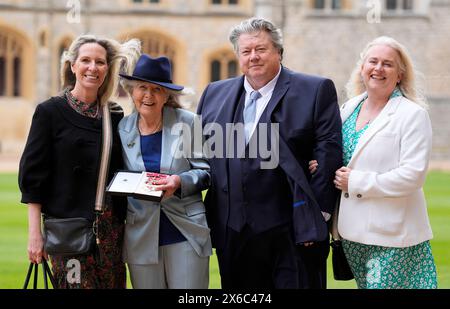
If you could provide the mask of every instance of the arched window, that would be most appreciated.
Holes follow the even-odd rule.
[[[229,50],[213,54],[210,61],[210,82],[234,77],[238,75],[238,63],[235,56],[233,52]]]
[[[23,96],[23,54],[24,50],[22,41],[13,35],[9,34],[8,31],[0,31],[0,96],[18,97]]]
[[[128,38],[136,38],[140,40],[142,48],[142,53],[148,54],[152,57],[157,57],[164,56],[168,58],[171,63],[172,69],[172,78],[174,83],[176,83],[175,78],[177,75],[177,65],[175,62],[177,50],[173,41],[161,34],[156,33],[149,31],[142,31],[144,32],[133,33],[126,36]],[[126,92],[119,86],[119,96],[125,96]]]
[[[149,54],[153,57],[165,56],[169,58],[171,62],[172,68],[174,71],[174,65],[173,61],[175,57],[175,47],[166,40],[161,36],[156,36],[152,33],[143,33],[136,36],[141,41],[143,53]]]
[[[61,58],[64,52],[68,50],[73,40],[69,37],[64,37],[59,43],[57,49],[57,54],[56,58],[57,64],[57,79],[58,91],[60,90],[61,86],[60,74],[61,70]]]

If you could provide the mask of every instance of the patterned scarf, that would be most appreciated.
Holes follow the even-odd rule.
[[[94,102],[95,103],[89,104],[85,103],[79,100],[72,95],[69,89],[64,90],[64,94],[69,104],[75,111],[84,116],[92,118],[96,118],[99,119],[100,117],[100,110],[99,106],[98,101]]]

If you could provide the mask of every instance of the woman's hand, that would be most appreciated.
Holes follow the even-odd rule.
[[[28,203],[28,232],[29,236],[27,249],[30,262],[37,264],[41,263],[43,257],[48,261],[48,254],[43,250],[44,244],[43,237],[41,231],[41,205],[34,203]]]
[[[44,245],[42,233],[40,231],[36,232],[30,232],[29,234],[28,241],[28,245],[27,249],[28,253],[29,261],[33,263],[38,264],[42,262],[42,258],[43,256],[45,260],[48,260],[48,256],[46,252],[44,251],[43,247]]]
[[[336,188],[344,192],[348,192],[348,183],[350,174],[352,170],[350,168],[346,167],[342,167],[336,171],[335,176],[334,183]]]
[[[164,198],[168,198],[172,196],[176,190],[178,190],[181,186],[181,180],[180,176],[176,175],[172,175],[164,179],[160,180],[156,183],[154,189],[164,191],[163,199]]]
[[[310,161],[309,162],[309,170],[311,174],[314,174],[316,172],[318,165],[318,164],[317,160],[312,160]]]

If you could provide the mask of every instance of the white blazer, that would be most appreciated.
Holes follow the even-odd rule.
[[[364,244],[391,247],[406,247],[418,244],[432,238],[432,232],[429,222],[424,194],[422,189],[426,176],[432,141],[432,133],[431,124],[427,111],[413,102],[403,97],[397,97],[390,100],[378,116],[360,138],[348,167],[352,169],[349,179],[349,191],[341,193],[338,227],[339,234],[345,239]],[[360,102],[365,94],[347,101],[341,108],[341,117],[343,122],[349,117]]]

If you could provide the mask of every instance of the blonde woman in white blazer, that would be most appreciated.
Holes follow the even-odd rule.
[[[377,289],[382,288],[437,288],[436,270],[429,241],[432,237],[424,194],[422,189],[426,176],[431,148],[432,136],[431,124],[424,101],[415,92],[414,73],[411,61],[404,47],[392,38],[379,37],[366,46],[347,86],[351,99],[342,105],[341,110],[343,129],[344,166],[337,171],[334,181],[336,187],[342,191],[338,221],[338,231],[342,239],[343,248],[359,288]]]

